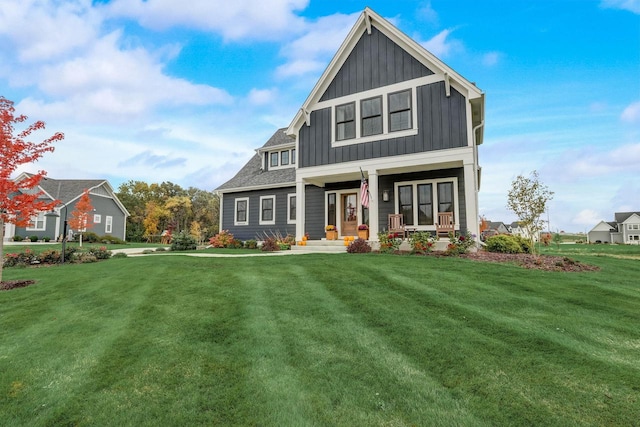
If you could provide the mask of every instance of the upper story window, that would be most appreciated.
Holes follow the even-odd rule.
[[[341,140],[352,139],[356,137],[355,114],[355,101],[347,104],[336,106],[336,140]]]
[[[269,170],[291,167],[296,164],[296,152],[295,148],[289,148],[285,149],[278,149],[271,151],[266,155],[265,162],[268,161],[269,166],[268,168]]]
[[[361,115],[362,119],[361,128],[361,137],[380,134],[383,132],[382,109],[382,96],[368,99],[361,101]]]
[[[280,164],[283,166],[290,164],[289,163],[289,156],[290,152],[288,150],[286,151],[281,151],[280,156],[281,154],[281,160]]]
[[[412,105],[411,98],[411,91],[409,90],[389,94],[389,131],[392,132],[409,129],[412,127],[412,114],[411,109]]]
[[[628,224],[628,230],[639,230],[640,228],[640,224]]]
[[[279,156],[278,152],[272,152],[270,155],[270,167],[276,167],[280,164],[278,162]]]

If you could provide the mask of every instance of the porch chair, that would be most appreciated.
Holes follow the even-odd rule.
[[[440,235],[448,236],[449,232],[454,232],[455,228],[455,224],[453,218],[453,212],[438,212],[438,220],[436,224],[436,232],[437,236],[442,236]]]
[[[394,234],[398,233],[402,235],[402,238],[405,239],[406,235],[406,230],[404,222],[403,215],[401,214],[388,214],[388,231],[390,234]]]

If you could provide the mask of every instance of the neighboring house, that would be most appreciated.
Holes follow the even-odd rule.
[[[510,234],[510,228],[502,222],[487,221],[487,229],[482,232],[483,239],[485,238],[501,234]]]
[[[294,234],[299,241],[306,232],[312,240],[324,237],[325,225],[336,225],[340,236],[356,235],[358,224],[369,223],[370,239],[377,240],[377,232],[387,228],[389,214],[402,213],[406,223],[420,230],[434,231],[439,212],[452,212],[456,230],[479,235],[478,194],[480,182],[477,147],[483,140],[484,114],[484,95],[482,91],[367,7],[363,12],[288,128],[277,131],[235,177],[217,188],[221,201],[220,228],[230,230],[238,239],[253,239],[260,233],[278,232]],[[362,207],[361,176],[368,180],[369,208]]]
[[[616,221],[608,222],[602,221],[595,226],[592,230],[588,232],[588,242],[593,243],[608,243],[631,244],[640,244],[640,212],[621,212],[614,215]]]
[[[93,226],[87,230],[95,233],[100,236],[109,235],[125,240],[126,231],[126,218],[130,215],[116,196],[110,184],[105,180],[61,180],[44,177],[35,191],[40,191],[44,193],[43,200],[57,200],[61,202],[55,209],[58,216],[50,216],[45,212],[41,212],[33,218],[32,223],[24,228],[15,226],[7,223],[4,235],[5,240],[10,240],[16,235],[23,237],[34,236],[41,238],[47,237],[54,240],[62,236],[65,217],[70,220],[76,204],[82,195],[85,189],[89,190],[90,201],[95,210],[92,214]],[[25,175],[20,175],[15,180],[20,181]]]

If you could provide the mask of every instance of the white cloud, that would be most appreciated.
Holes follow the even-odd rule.
[[[621,116],[621,120],[625,122],[630,122],[628,123],[636,124],[636,123],[640,124],[640,101],[633,103],[626,107],[623,112]]]
[[[439,17],[437,12],[433,8],[430,1],[426,3],[426,4],[419,8],[417,13],[419,17],[428,22],[436,26],[439,22]]]
[[[259,106],[260,105],[266,105],[273,102],[277,99],[278,91],[277,89],[260,89],[252,88],[247,97],[248,100],[251,105]]]
[[[444,58],[456,51],[461,49],[461,43],[458,41],[449,37],[454,30],[449,29],[445,29],[427,41],[421,43],[426,49],[439,58]]]
[[[501,58],[501,54],[498,52],[490,52],[483,55],[482,60],[483,65],[490,67],[497,65]]]
[[[601,213],[591,209],[583,209],[570,221],[574,224],[584,226],[594,226],[601,221],[603,217]]]
[[[303,19],[294,13],[307,7],[309,0],[236,0],[232,1],[218,0],[192,0],[185,2],[177,2],[173,0],[115,0],[104,7],[110,16],[124,16],[137,19],[140,24],[148,28],[159,30],[179,26],[203,30],[221,34],[225,40],[251,39],[258,40],[279,38],[283,35],[298,31],[303,25]]]
[[[605,8],[610,8],[626,10],[640,15],[640,0],[602,0],[601,6]]]

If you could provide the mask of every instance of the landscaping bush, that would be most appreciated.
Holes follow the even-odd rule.
[[[129,256],[126,253],[122,252],[118,252],[111,257],[114,258],[126,258]]]
[[[487,238],[486,243],[486,248],[488,252],[508,253],[515,254],[524,252],[522,244],[522,239],[517,236],[502,234],[503,235],[498,235]]]
[[[465,234],[456,234],[452,232],[449,232],[449,236],[450,242],[444,254],[449,255],[456,256],[462,254],[467,253],[470,248],[475,244],[474,237],[468,230]]]
[[[32,264],[32,262],[35,258],[33,253],[30,249],[26,249],[22,252],[14,253],[6,253],[4,257],[3,266],[4,267],[26,266]]]
[[[230,246],[234,240],[234,235],[227,230],[223,230],[214,236],[215,237],[210,238],[209,243],[212,247],[217,248],[226,248]]]
[[[119,238],[114,236],[108,235],[104,235],[99,238],[99,242],[106,244],[126,244],[126,242]]]
[[[258,245],[257,241],[252,239],[253,240],[248,240],[244,242],[244,247],[248,249],[257,249]]]
[[[101,241],[101,238],[94,232],[83,232],[82,235],[82,241],[88,243],[96,243]]]
[[[184,232],[181,232],[173,237],[171,244],[171,251],[178,251],[195,250],[197,247],[197,243],[194,237]]]
[[[280,250],[280,244],[279,246],[277,239],[273,236],[269,236],[271,237],[266,237],[261,246],[261,250],[265,252],[272,252]]]
[[[39,239],[39,237],[35,235],[31,235],[33,236],[29,236],[29,240],[32,242],[37,242]]]
[[[19,242],[23,241],[23,237],[19,236],[20,235],[16,235],[13,237],[13,241],[15,242]]]
[[[92,255],[97,259],[109,259],[113,253],[104,246],[100,246],[102,247],[93,247],[88,250],[88,253]]]
[[[47,264],[56,264],[60,263],[61,259],[61,252],[57,250],[46,250],[41,252],[38,256],[38,261],[39,259],[40,263]]]
[[[46,243],[50,242],[51,238],[49,237],[45,237],[41,240],[44,240],[42,241]]]
[[[357,239],[353,241],[352,241],[347,248],[347,252],[350,253],[367,253],[371,252],[371,247],[367,240],[363,239]]]
[[[409,237],[409,241],[412,247],[414,253],[427,253],[432,251],[434,247],[437,237],[432,235],[430,232],[423,231],[419,231],[414,233]]]
[[[397,251],[402,241],[396,234],[385,232],[387,231],[378,232],[378,236],[380,247],[379,251],[382,253],[393,253]]]

